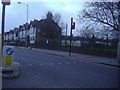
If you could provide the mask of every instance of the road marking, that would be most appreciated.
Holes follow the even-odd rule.
[[[32,64],[29,64],[29,66],[32,66]]]
[[[53,63],[49,63],[49,65],[53,65]]]
[[[68,64],[68,62],[65,63]]]
[[[24,57],[20,57],[23,59],[24,59]]]
[[[40,73],[37,74],[40,75]]]
[[[62,63],[57,63],[60,64]]]
[[[77,62],[72,62],[75,64]]]
[[[42,66],[44,64],[39,64]]]

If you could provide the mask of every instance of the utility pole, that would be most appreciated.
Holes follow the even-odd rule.
[[[68,25],[66,23],[66,38],[67,36],[67,29]]]
[[[66,23],[66,36],[65,45],[67,49],[67,29],[68,25]]]

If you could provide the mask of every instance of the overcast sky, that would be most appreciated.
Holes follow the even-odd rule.
[[[44,16],[45,18],[45,16],[48,11],[52,11],[52,13],[57,13],[57,12],[61,14],[63,21],[68,24],[69,28],[68,26],[69,31],[68,29],[68,35],[70,31],[69,32],[70,28],[69,29],[70,25],[70,18],[73,17],[75,22],[76,22],[76,27],[78,27],[77,21],[76,19],[79,11],[83,9],[81,8],[84,8],[84,3],[82,2],[66,2],[67,0],[63,2],[64,1],[60,2],[52,2],[49,0],[46,2],[22,2],[29,5],[29,23],[32,20],[36,19],[39,20],[43,18]],[[18,26],[23,24],[26,23],[27,11],[26,13],[27,9],[26,6],[22,4],[18,4],[17,2],[11,2],[11,5],[7,6],[6,7],[6,17],[5,32],[13,29]],[[2,16],[2,5],[0,2],[0,17],[2,17],[1,14]],[[75,30],[73,32],[75,35]],[[1,29],[1,24],[0,27]],[[1,18],[0,19],[1,22]]]

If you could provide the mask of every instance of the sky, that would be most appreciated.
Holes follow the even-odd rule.
[[[13,29],[18,26],[23,24],[26,23],[27,19],[26,20],[27,16],[27,7],[24,5],[25,4],[29,5],[29,12],[28,19],[30,23],[31,19],[33,21],[35,19],[39,20],[45,17],[46,13],[49,11],[50,11],[54,14],[55,13],[60,13],[62,17],[63,22],[66,24],[68,24],[68,36],[70,33],[70,21],[71,17],[73,17],[73,21],[75,21],[76,29],[77,29],[79,25],[76,19],[77,19],[77,16],[80,10],[82,10],[84,7],[84,2],[73,2],[73,1],[71,2],[67,0],[56,2],[55,0],[55,2],[51,2],[51,0],[47,0],[46,2],[42,1],[36,2],[22,2],[23,4],[17,4],[19,3],[15,2],[10,2],[12,3],[8,6],[6,6],[6,10],[5,27],[5,32],[6,32]],[[0,16],[1,17],[2,17],[2,5],[0,2]],[[72,34],[77,35],[77,33],[74,29]],[[1,29],[1,24],[0,26],[0,31]],[[0,22],[1,20],[1,18],[0,18]]]

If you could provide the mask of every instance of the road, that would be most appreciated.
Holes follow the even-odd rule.
[[[3,88],[118,88],[118,69],[113,67],[104,66],[91,63],[78,60],[74,60],[67,57],[64,57],[47,54],[33,51],[15,48],[14,51],[15,52],[14,61],[16,61],[21,64],[20,65],[19,70],[20,68],[20,73],[18,77],[14,79],[3,79]]]

